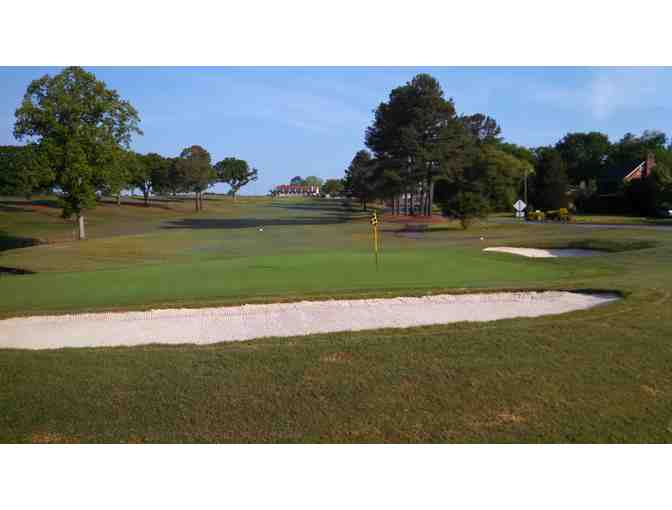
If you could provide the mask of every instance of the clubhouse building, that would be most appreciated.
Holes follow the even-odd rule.
[[[278,196],[319,196],[320,192],[320,186],[315,186],[293,185],[280,185],[276,186],[272,193],[273,195]]]

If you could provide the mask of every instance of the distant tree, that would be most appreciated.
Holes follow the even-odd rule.
[[[296,176],[292,178],[290,182],[291,185],[303,185],[304,183],[304,181],[302,177],[300,176]]]
[[[130,168],[130,182],[133,187],[140,189],[143,195],[145,206],[149,206],[150,196],[151,193],[162,189],[167,183],[170,160],[156,153],[149,153],[145,155],[136,155],[136,160]]]
[[[490,204],[486,197],[477,191],[460,191],[449,200],[441,205],[445,215],[453,217],[459,220],[462,227],[465,230],[471,226],[475,220],[486,217],[490,210]]]
[[[171,169],[176,166],[176,162],[175,158],[170,158],[154,153],[149,153],[144,156],[145,165],[149,167],[152,189],[152,193],[164,193],[168,190],[170,190],[170,185]]]
[[[121,206],[121,195],[123,190],[128,189],[131,185],[131,177],[134,170],[140,163],[137,156],[134,152],[128,151],[121,148],[117,148],[112,152],[113,156],[108,161],[104,172],[101,172],[94,180],[96,190],[102,195],[113,197],[116,199],[117,206]]]
[[[174,196],[180,193],[189,191],[187,182],[185,178],[179,170],[178,165],[179,157],[167,158],[166,167],[167,165],[165,172],[155,184],[155,189],[160,193],[168,193]]]
[[[316,176],[308,176],[303,180],[303,184],[306,186],[310,186],[321,187],[324,181],[320,178]]]
[[[194,193],[195,203],[195,210],[200,212],[203,208],[202,197],[203,192],[216,180],[216,175],[211,165],[211,157],[208,151],[198,145],[194,145],[184,149],[177,160],[176,168],[180,183],[185,189]]]
[[[332,196],[338,196],[343,192],[344,188],[344,184],[342,179],[327,179],[321,187],[321,191],[325,194]]]
[[[53,175],[46,161],[37,144],[29,144],[24,146],[0,146],[0,194],[23,196],[29,198],[36,191],[50,187],[53,183]]]
[[[639,139],[641,143],[645,145],[647,150],[654,151],[666,148],[668,141],[667,135],[663,132],[659,130],[645,130]]]
[[[258,170],[250,167],[246,161],[230,157],[218,162],[214,167],[219,181],[228,184],[231,188],[231,195],[235,202],[236,195],[241,188],[253,181],[257,181]]]
[[[501,141],[501,129],[494,119],[481,113],[477,113],[472,115],[464,115],[460,117],[460,119],[470,134],[475,138],[478,143],[483,143],[487,144],[492,143],[497,143]]]
[[[78,67],[69,67],[53,77],[46,75],[30,83],[20,106],[16,111],[14,134],[19,140],[26,138],[37,141],[50,170],[54,172],[55,183],[63,193],[61,202],[65,219],[75,214],[78,222],[80,239],[85,239],[84,211],[95,206],[96,184],[108,179],[113,159],[119,154],[118,149],[129,145],[133,133],[141,134],[137,111],[126,101],[121,99],[116,91],[108,89],[104,82],[97,80],[94,75]]]
[[[467,172],[471,173],[470,177],[472,181],[477,181],[480,194],[487,199],[493,210],[510,211],[518,196],[520,186],[526,173],[531,174],[533,166],[529,163],[501,150],[497,146],[492,145],[483,147],[471,164]]]
[[[357,152],[345,173],[344,186],[345,191],[351,196],[359,200],[361,203],[363,210],[367,211],[367,203],[373,196],[375,184],[372,178],[374,170],[374,161],[370,153],[364,149]]]
[[[568,201],[567,193],[568,181],[565,164],[558,150],[547,148],[539,151],[538,159],[535,168],[534,184],[533,189],[533,198],[535,207],[545,210],[555,210],[560,208],[567,207]]]
[[[607,160],[608,167],[625,168],[642,161],[646,159],[648,153],[654,153],[657,159],[664,156],[667,151],[667,138],[665,134],[659,131],[649,130],[644,132],[641,136],[637,136],[631,133],[626,133],[622,139],[612,145]]]
[[[567,172],[570,183],[577,185],[582,181],[586,182],[599,176],[604,167],[611,148],[611,145],[607,135],[597,132],[590,132],[588,133],[569,133],[558,142],[555,147],[559,152],[567,168]]]
[[[497,145],[498,149],[512,155],[518,159],[528,162],[529,164],[533,166],[536,160],[535,153],[530,149],[526,147],[517,145],[512,143],[501,143]]]

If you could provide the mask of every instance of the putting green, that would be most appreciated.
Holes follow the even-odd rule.
[[[530,287],[566,277],[570,271],[565,266],[544,261],[519,260],[512,257],[487,255],[470,248],[429,248],[421,250],[398,250],[384,253],[377,272],[371,254],[363,251],[306,252],[289,254],[240,257],[231,259],[202,261],[195,263],[141,264],[127,268],[79,272],[47,273],[3,278],[0,299],[0,313],[5,316],[17,314],[142,307],[156,305],[192,305],[222,301],[243,302],[248,298],[283,296],[288,297],[314,293],[323,295],[363,291],[431,288],[467,288]]]

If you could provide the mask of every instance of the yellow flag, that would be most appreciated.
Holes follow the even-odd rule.
[[[374,256],[375,258],[376,270],[378,270],[378,219],[377,214],[374,210],[371,217],[370,222],[372,226],[373,240]]]

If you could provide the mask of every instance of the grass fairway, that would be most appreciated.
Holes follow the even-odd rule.
[[[5,278],[2,282],[3,292],[0,296],[0,316],[146,308],[161,306],[192,306],[317,297],[409,290],[470,288],[539,287],[550,281],[565,281],[578,272],[572,265],[548,261],[532,264],[520,258],[495,256],[481,252],[482,242],[471,233],[465,234],[453,226],[418,238],[399,235],[400,224],[384,232],[380,271],[376,271],[370,248],[369,227],[364,214],[344,210],[339,204],[307,201],[250,202],[233,205],[230,201],[209,200],[207,214],[177,218],[168,216],[160,222],[129,222],[128,228],[147,230],[142,234],[98,237],[96,227],[91,227],[95,237],[85,242],[69,241],[7,251],[0,259],[0,266],[19,267],[38,274]],[[104,204],[115,213],[108,221],[116,222],[124,216],[114,204]],[[126,213],[142,214],[144,209],[133,206]],[[111,228],[103,223],[99,228],[107,234]]]
[[[484,225],[464,233],[452,224],[420,234],[384,224],[381,270],[376,274],[369,248],[367,217],[327,201],[207,200],[204,214],[193,214],[188,203],[169,202],[153,208],[104,204],[89,228],[93,239],[79,243],[62,238],[56,243],[18,249],[27,238],[52,239],[70,227],[51,214],[17,201],[2,201],[1,239],[8,250],[0,253],[0,265],[37,271],[32,275],[0,276],[0,313],[4,316],[38,313],[173,306],[191,306],[312,297],[391,295],[461,289],[540,288],[610,289],[623,292],[626,298],[616,304],[554,317],[325,335],[200,346],[70,349],[46,351],[0,350],[0,442],[304,442],[308,441],[411,442],[669,442],[672,438],[672,267],[672,231],[566,229],[561,226]],[[607,256],[581,259],[531,260],[504,254],[482,254],[481,247],[510,244],[532,246],[593,245],[612,250]]]

